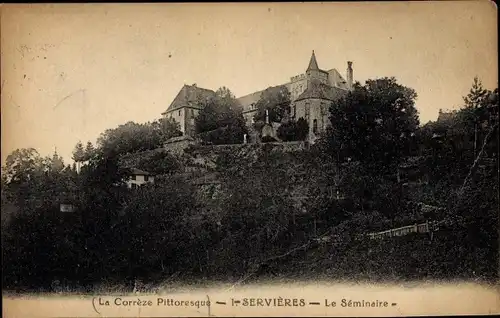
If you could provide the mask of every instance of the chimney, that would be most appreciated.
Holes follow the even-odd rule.
[[[353,86],[353,76],[352,61],[348,61],[347,64],[347,76],[346,74],[347,80],[347,86],[349,90],[351,90]]]

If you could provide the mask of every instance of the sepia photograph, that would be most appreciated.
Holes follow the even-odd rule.
[[[1,224],[3,316],[8,317],[40,317],[287,316],[392,316],[500,313],[500,256],[498,43],[496,3],[489,1],[393,2],[77,4],[0,4],[1,38]]]

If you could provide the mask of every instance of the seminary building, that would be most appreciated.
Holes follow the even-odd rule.
[[[291,77],[289,82],[278,86],[286,86],[291,95],[291,109],[290,118],[297,120],[302,117],[309,123],[309,132],[308,141],[313,142],[326,127],[331,124],[328,117],[330,103],[344,95],[353,87],[353,75],[352,62],[347,62],[346,80],[336,69],[324,70],[320,69],[315,54],[313,50],[306,72]],[[197,101],[210,98],[216,93],[212,90],[199,87],[194,84],[183,86],[168,108],[162,115],[174,119],[178,122],[184,135],[193,136],[195,124],[194,120],[201,108]],[[257,110],[255,105],[260,98],[262,90],[237,98],[243,108],[243,115],[248,126],[252,129],[253,118]],[[279,127],[280,123],[272,123],[274,129]]]

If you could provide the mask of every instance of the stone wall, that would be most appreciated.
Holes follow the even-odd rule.
[[[178,137],[171,138],[164,143],[164,148],[176,154],[180,154],[184,152],[184,150],[192,145],[196,144],[196,140],[189,136],[184,136],[186,135]]]

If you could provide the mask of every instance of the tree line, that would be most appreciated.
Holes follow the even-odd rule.
[[[220,150],[210,173],[217,174],[217,182],[206,192],[182,175],[188,156],[157,151],[139,160],[136,165],[156,174],[155,183],[129,190],[124,183],[130,172],[120,162],[126,155],[158,149],[166,139],[179,135],[179,125],[169,119],[143,124],[129,123],[103,132],[96,145],[77,143],[73,157],[79,168],[66,165],[58,155],[42,158],[35,149],[18,149],[8,156],[2,175],[2,212],[15,208],[2,232],[4,287],[11,290],[50,290],[53,280],[62,280],[75,288],[92,290],[96,284],[132,282],[139,279],[157,282],[179,273],[184,278],[239,278],[255,267],[272,266],[275,272],[302,275],[307,272],[337,278],[341,276],[373,278],[391,274],[393,278],[494,277],[496,262],[498,183],[494,173],[496,166],[487,160],[474,166],[479,152],[486,159],[498,157],[498,123],[489,115],[498,103],[498,90],[488,91],[476,78],[469,94],[464,97],[464,107],[450,117],[420,126],[415,106],[416,92],[398,83],[393,77],[356,83],[352,92],[330,105],[330,120],[334,125],[309,149],[287,152],[279,151],[274,144]],[[197,131],[205,136],[207,143],[241,143],[245,128],[241,109],[228,89],[220,89],[196,122]],[[431,217],[458,220],[445,228],[444,233],[433,241],[409,238],[384,243],[359,240],[358,234],[411,224]],[[269,116],[276,120],[282,119],[287,93],[280,88],[263,93],[254,122],[262,121],[265,110],[276,106]],[[421,159],[420,174],[425,176],[425,182],[401,182],[396,176],[397,168],[415,156]],[[297,248],[325,233],[333,231],[337,234],[337,244],[306,250]],[[446,208],[442,215],[424,215],[414,205],[419,202]],[[68,201],[78,206],[76,213],[60,213],[58,203]]]

